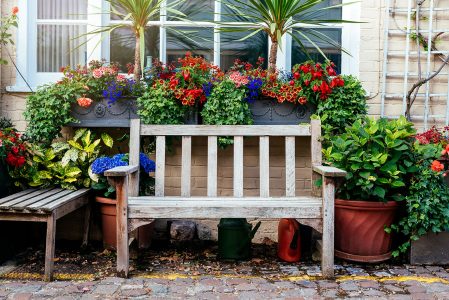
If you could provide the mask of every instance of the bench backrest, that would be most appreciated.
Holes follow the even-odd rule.
[[[280,137],[285,137],[285,188],[287,197],[294,197],[296,192],[295,159],[295,137],[311,136],[311,165],[321,165],[322,160],[320,139],[321,135],[320,120],[312,120],[310,124],[304,125],[172,125],[141,125],[140,119],[132,119],[131,123],[130,140],[130,165],[139,165],[140,136],[156,136],[155,196],[164,196],[166,139],[167,136],[182,136],[181,191],[181,197],[191,197],[191,186],[192,136],[207,136],[208,141],[207,160],[207,197],[217,197],[217,136],[229,136],[234,138],[233,187],[233,197],[243,197],[243,137],[259,137],[260,197],[269,198],[269,138],[273,136]],[[138,176],[130,181],[130,196],[138,196]]]

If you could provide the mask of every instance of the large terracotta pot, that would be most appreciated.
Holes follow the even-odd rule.
[[[103,246],[108,249],[116,249],[117,240],[116,237],[116,200],[108,198],[100,197],[96,197],[96,202],[99,203],[100,210],[101,216],[101,221],[103,240]]]
[[[363,262],[378,262],[388,260],[391,256],[391,247],[392,239],[391,235],[385,232],[384,228],[391,225],[395,218],[398,207],[397,201],[390,201],[386,203],[365,201],[354,201],[335,199],[335,256],[352,261]]]
[[[99,203],[101,218],[102,229],[103,243],[104,248],[114,250],[116,249],[117,239],[116,232],[116,200],[108,198],[100,197],[96,197],[96,202]],[[151,245],[152,235],[154,223],[150,223],[152,224],[145,225],[138,228],[137,236],[139,248],[144,249],[148,249]]]

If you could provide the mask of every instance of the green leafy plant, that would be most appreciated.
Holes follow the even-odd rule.
[[[405,253],[410,246],[412,241],[415,241],[428,232],[438,233],[449,229],[449,188],[443,177],[443,170],[437,167],[439,166],[443,167],[436,159],[440,159],[442,147],[438,144],[421,144],[417,141],[414,146],[414,153],[418,170],[411,180],[408,194],[405,201],[406,207],[406,215],[397,222],[387,229],[388,232],[394,231],[399,232],[408,237],[407,241],[400,245],[398,249],[393,252],[393,256],[397,256],[401,253]]]
[[[6,117],[0,117],[0,130],[8,128],[13,128],[14,126],[10,119]]]
[[[33,142],[42,143],[48,146],[53,140],[61,135],[61,128],[71,122],[77,122],[70,114],[71,104],[76,102],[77,97],[82,95],[84,89],[78,85],[67,85],[51,84],[40,87],[35,93],[28,96],[27,101],[26,109],[24,113],[25,118],[28,122],[28,126],[26,130],[26,136]]]
[[[184,117],[187,111],[185,106],[182,106],[180,102],[176,100],[173,93],[166,84],[162,85],[157,85],[150,88],[140,97],[136,100],[139,108],[138,113],[141,119],[144,124],[184,124]]]
[[[0,18],[0,44],[4,46],[7,46],[9,44],[14,45],[13,36],[11,32],[11,27],[16,27],[17,29],[18,23],[17,24],[18,19],[17,14],[19,10],[17,6],[13,6],[11,13],[12,14],[5,17]],[[7,65],[8,61],[2,58],[0,58],[0,65]],[[7,47],[3,47],[4,50],[8,51]]]
[[[203,124],[214,125],[250,125],[254,123],[249,108],[248,102],[244,100],[246,97],[247,91],[244,85],[237,88],[234,82],[228,79],[226,79],[215,86],[207,100],[201,113]],[[220,137],[218,143],[222,146],[233,143],[232,138],[224,138]]]
[[[360,81],[356,77],[348,75],[343,75],[342,78],[344,81],[344,86],[336,87],[333,92],[329,96],[326,101],[322,101],[318,102],[316,113],[320,118],[322,122],[322,130],[324,141],[327,142],[333,136],[339,135],[345,132],[346,127],[350,126],[356,121],[366,116],[367,112],[366,93]]]
[[[334,136],[330,141],[330,146],[322,151],[329,164],[348,172],[346,178],[338,190],[339,197],[344,199],[374,201],[403,200],[407,191],[410,175],[417,171],[413,153],[413,147],[415,130],[412,123],[408,122],[403,116],[396,120],[389,121],[385,119],[376,120],[369,118],[358,120],[351,126],[346,128],[345,133],[339,136]]]
[[[277,50],[279,45],[281,46],[282,37],[288,33],[300,46],[310,58],[304,42],[310,43],[323,57],[327,58],[319,46],[314,40],[318,39],[335,47],[341,49],[340,45],[324,34],[313,28],[304,28],[304,24],[323,26],[327,23],[351,23],[352,21],[334,19],[330,20],[317,17],[320,13],[331,9],[340,7],[345,4],[323,7],[319,7],[325,0],[267,0],[263,1],[255,0],[226,0],[222,2],[227,6],[230,11],[229,16],[239,19],[243,23],[230,25],[226,26],[226,22],[220,22],[223,26],[220,30],[226,32],[250,32],[240,40],[245,40],[260,32],[266,32],[271,41],[271,45],[269,59],[269,73],[274,73],[276,69]],[[301,38],[294,34],[294,30]]]
[[[103,133],[101,138],[96,139],[90,130],[84,129],[80,129],[75,132],[74,138],[66,142],[57,142],[48,147],[44,147],[40,145],[30,145],[28,160],[22,168],[16,168],[10,172],[12,178],[16,179],[16,186],[22,186],[41,187],[43,188],[57,186],[68,189],[75,189],[83,187],[88,188],[91,184],[91,180],[89,176],[91,163],[100,155],[101,142],[109,148],[113,147],[113,139],[108,135]]]

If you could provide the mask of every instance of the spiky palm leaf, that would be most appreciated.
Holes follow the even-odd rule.
[[[333,46],[342,49],[340,45],[322,33],[312,28],[307,29],[309,34],[297,29],[305,26],[320,27],[325,27],[325,23],[357,23],[349,20],[319,18],[319,14],[328,10],[341,7],[350,3],[320,7],[326,0],[222,0],[230,11],[227,15],[232,16],[237,16],[245,21],[238,24],[232,24],[224,22],[219,22],[221,26],[220,30],[224,32],[250,32],[240,40],[245,40],[262,31],[267,33],[272,43],[269,58],[269,68],[270,72],[274,72],[276,68],[277,47],[281,45],[282,38],[285,34],[289,34],[300,46],[308,54],[307,50],[303,43],[297,36],[293,34],[294,28],[299,36],[312,45],[321,55],[327,59],[325,54],[309,35],[319,38]]]

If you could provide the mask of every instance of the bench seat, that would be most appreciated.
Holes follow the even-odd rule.
[[[52,280],[53,274],[54,258],[56,223],[58,219],[70,213],[83,206],[88,205],[86,211],[86,216],[84,225],[83,246],[87,243],[89,227],[90,210],[89,199],[89,189],[71,190],[56,188],[50,188],[46,189],[28,189],[0,199],[0,221],[47,222],[47,230],[45,256],[45,274],[44,279],[48,281]]]
[[[272,198],[248,197],[242,198],[220,197],[191,197],[187,200],[180,197],[129,197],[128,204],[128,219],[153,218],[205,218],[211,216],[215,218],[299,218],[303,219],[312,218],[320,218],[322,209],[322,198],[314,197],[286,197]]]

